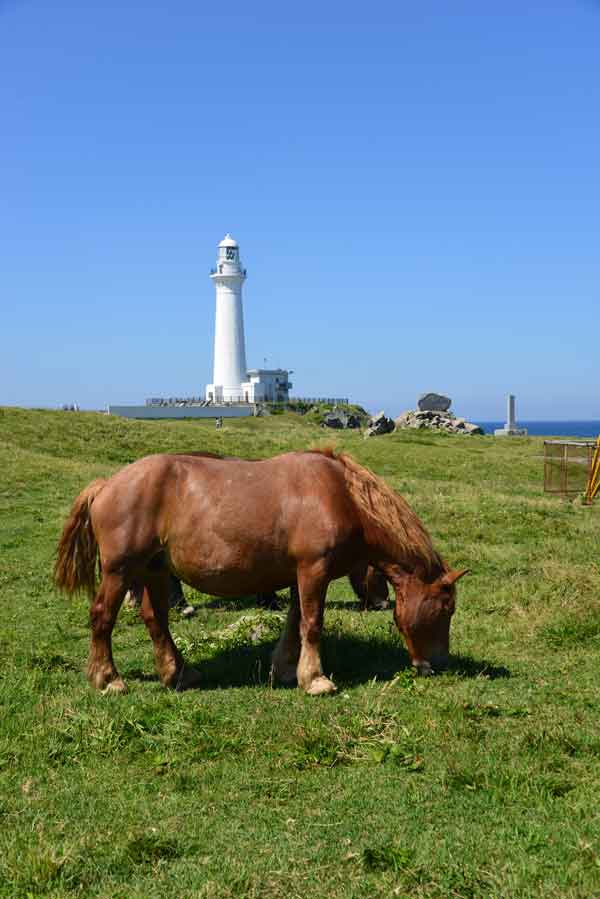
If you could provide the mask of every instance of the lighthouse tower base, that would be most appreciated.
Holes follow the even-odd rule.
[[[252,391],[250,382],[244,382],[233,387],[226,387],[216,384],[207,384],[205,394],[206,401],[212,403],[230,403],[234,404],[245,403],[253,403],[255,399]]]

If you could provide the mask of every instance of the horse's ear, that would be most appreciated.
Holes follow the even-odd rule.
[[[450,571],[444,574],[440,579],[440,583],[444,586],[450,587],[454,585],[459,580],[466,575],[471,573],[469,569],[464,569],[462,570],[458,570]]]

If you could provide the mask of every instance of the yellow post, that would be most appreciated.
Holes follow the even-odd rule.
[[[597,439],[592,461],[585,497],[587,502],[591,503],[598,492],[600,485],[600,435]]]

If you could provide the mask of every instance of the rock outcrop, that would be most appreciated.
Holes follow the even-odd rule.
[[[395,421],[395,428],[400,429],[408,428],[415,429],[421,429],[442,430],[452,434],[479,435],[484,433],[480,427],[461,418],[448,411],[420,410],[409,410],[400,415]]]
[[[322,426],[337,429],[355,429],[360,427],[360,419],[358,415],[334,407],[331,411],[325,414],[322,421]]]
[[[384,412],[382,411],[375,416],[374,416],[369,420],[367,428],[365,432],[365,437],[377,436],[389,433],[394,431],[395,427],[394,421],[386,416]]]

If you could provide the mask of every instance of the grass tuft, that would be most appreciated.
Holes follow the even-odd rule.
[[[123,852],[123,858],[135,865],[155,864],[164,861],[168,862],[193,853],[195,851],[193,847],[184,845],[179,839],[158,834],[154,832],[144,832],[130,839],[127,843]]]
[[[400,872],[413,867],[415,855],[415,851],[405,847],[383,846],[377,846],[375,847],[366,847],[362,853],[362,861],[366,870],[371,871],[387,871]]]

